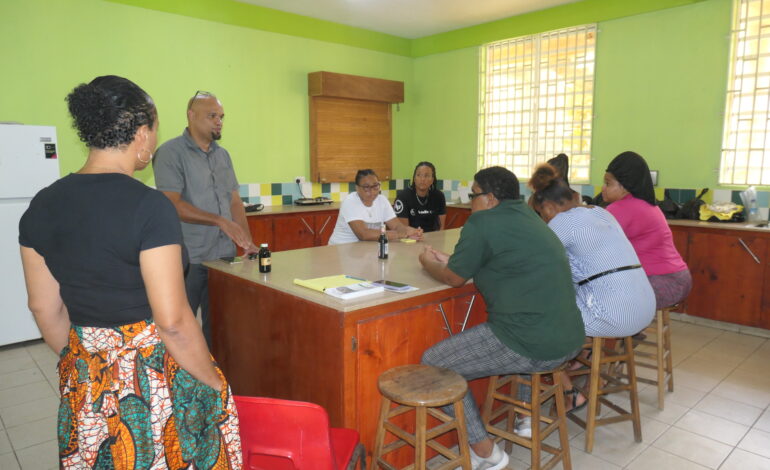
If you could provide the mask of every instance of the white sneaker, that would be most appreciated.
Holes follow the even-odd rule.
[[[521,437],[530,438],[532,437],[531,420],[531,416],[526,416],[517,418],[514,428],[514,432]]]
[[[493,445],[493,449],[492,453],[489,457],[483,458],[479,456],[470,448],[471,464],[473,470],[500,470],[506,468],[509,462],[509,455],[506,453],[496,445]]]

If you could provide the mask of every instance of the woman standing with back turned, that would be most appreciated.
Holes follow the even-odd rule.
[[[200,329],[186,299],[182,268],[187,262],[182,246],[180,222],[173,206],[163,194],[132,178],[134,172],[143,169],[151,161],[157,138],[158,120],[153,100],[133,82],[117,76],[103,76],[75,88],[66,99],[80,138],[89,148],[88,160],[78,172],[68,175],[38,193],[20,222],[20,243],[30,308],[47,344],[62,357],[58,366],[61,400],[58,417],[60,468],[129,469],[162,468],[241,469],[241,452],[236,411],[227,383],[211,358]]]

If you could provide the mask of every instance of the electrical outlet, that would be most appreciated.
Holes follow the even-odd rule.
[[[295,178],[295,182],[298,184],[304,184],[305,182],[305,177],[303,176],[298,176]]]

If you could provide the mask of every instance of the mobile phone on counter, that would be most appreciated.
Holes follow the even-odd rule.
[[[240,263],[243,261],[241,257],[237,256],[233,257],[221,257],[220,259],[230,264],[235,264]]]
[[[405,292],[413,289],[412,287],[406,284],[393,281],[385,280],[379,280],[372,283],[375,285],[381,286],[387,290],[395,292]]]

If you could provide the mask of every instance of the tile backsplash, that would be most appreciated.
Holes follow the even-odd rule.
[[[239,192],[243,201],[251,204],[260,203],[266,206],[281,205],[291,205],[295,199],[303,197],[326,197],[336,201],[342,201],[350,193],[355,192],[355,184],[351,182],[333,183],[315,183],[307,182],[300,185],[292,183],[252,183],[240,185]],[[447,202],[460,202],[460,194],[470,192],[471,181],[455,180],[437,180],[437,186],[445,195]],[[740,190],[717,189],[708,191],[703,198],[706,203],[719,202],[734,202],[741,205]],[[382,182],[381,193],[391,201],[395,199],[397,190],[410,186],[410,179],[394,179]],[[694,198],[702,189],[682,189],[668,188],[671,198],[681,204]],[[762,220],[768,218],[770,203],[770,191],[757,191],[757,200]],[[574,190],[585,196],[595,196],[601,192],[601,186],[587,185],[570,185]],[[520,190],[523,197],[528,198],[531,192],[524,183],[520,183]],[[664,197],[665,188],[655,188],[656,197],[661,201]]]

